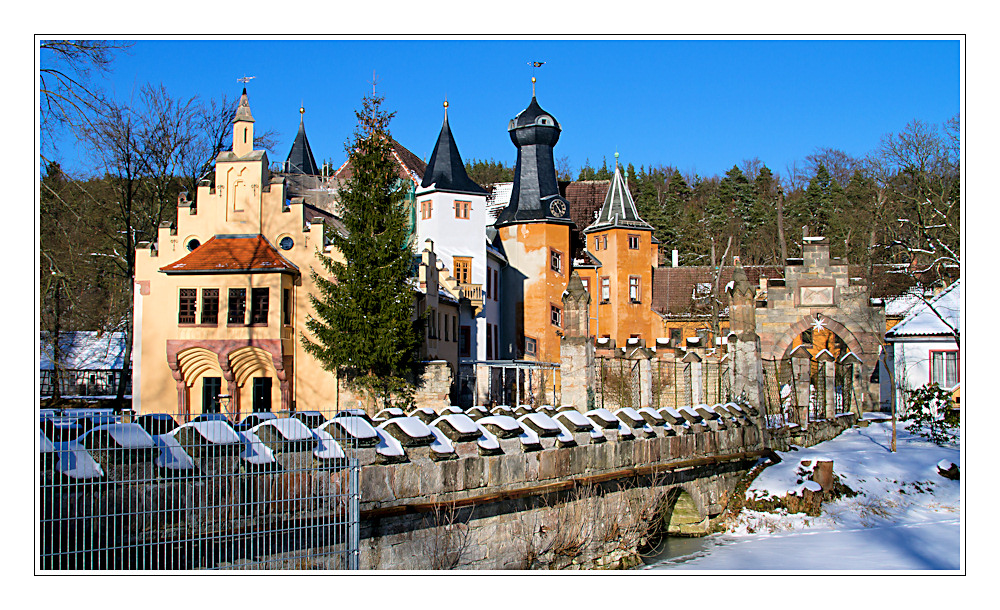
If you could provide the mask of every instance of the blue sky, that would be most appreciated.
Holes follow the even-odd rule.
[[[445,96],[449,102],[449,121],[464,159],[494,159],[513,165],[517,153],[507,134],[507,122],[531,101],[531,60],[547,62],[535,71],[538,101],[564,128],[554,156],[567,157],[575,172],[587,160],[596,167],[619,151],[623,163],[672,165],[689,174],[720,175],[742,160],[756,156],[780,175],[819,147],[838,148],[858,157],[874,149],[884,134],[899,131],[912,119],[940,124],[960,111],[960,43],[956,40],[423,40],[231,40],[141,40],[117,59],[110,75],[97,81],[125,100],[144,83],[162,84],[175,96],[213,97],[240,93],[239,76],[256,76],[247,86],[257,129],[276,129],[280,143],[268,154],[273,161],[284,159],[297,130],[300,104],[304,104],[307,133],[317,161],[344,162],[344,143],[354,131],[354,110],[371,87],[373,71],[387,108],[397,113],[390,127],[396,140],[426,160],[440,130]],[[81,167],[86,161],[65,144],[59,155],[69,167]]]

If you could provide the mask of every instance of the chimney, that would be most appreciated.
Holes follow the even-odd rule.
[[[679,254],[677,249],[673,249],[672,252],[672,267],[676,267],[675,268],[679,266]]]

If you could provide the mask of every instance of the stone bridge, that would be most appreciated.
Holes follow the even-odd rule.
[[[763,430],[753,411],[731,404],[680,410],[622,409],[612,414],[602,408],[585,414],[571,408],[550,414],[523,407],[505,417],[502,406],[476,420],[480,427],[496,435],[496,445],[483,437],[465,436],[438,414],[434,427],[451,438],[447,454],[431,446],[417,446],[402,427],[382,427],[409,445],[395,460],[386,449],[361,448],[361,569],[516,569],[582,567],[629,567],[637,564],[644,548],[663,535],[703,535],[709,532],[725,509],[739,480],[762,458],[773,455],[768,445],[787,447],[789,430]],[[810,429],[815,438],[834,436],[855,421],[851,414]],[[503,418],[520,423],[524,432],[503,438]],[[559,423],[560,434],[545,435],[545,419]],[[535,430],[538,439],[525,439]],[[806,437],[793,440],[811,444]]]

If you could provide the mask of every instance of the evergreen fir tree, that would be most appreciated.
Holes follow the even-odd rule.
[[[408,235],[408,217],[403,199],[404,192],[392,156],[388,125],[394,113],[385,113],[381,107],[383,97],[364,97],[362,111],[356,111],[358,121],[354,142],[347,148],[354,173],[340,192],[341,219],[347,231],[346,236],[332,230],[327,237],[343,259],[318,254],[326,274],[311,270],[320,295],[309,295],[315,313],[307,318],[306,327],[315,339],[302,335],[303,348],[352,387],[387,405],[393,394],[407,399],[413,388],[406,378],[416,370],[420,335],[412,320],[413,292],[409,282],[414,254]]]

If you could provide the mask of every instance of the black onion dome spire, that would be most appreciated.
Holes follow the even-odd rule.
[[[447,116],[447,102],[445,102],[445,114],[442,127],[422,180],[421,187],[427,188],[433,185],[438,190],[443,191],[474,194],[486,194],[486,190],[468,177],[465,167],[450,129]]]
[[[508,131],[512,141],[518,149],[518,156],[510,202],[501,212],[495,224],[499,226],[521,222],[540,221],[573,224],[569,214],[569,202],[559,194],[558,182],[554,164],[553,147],[558,141],[561,131],[558,121],[541,107],[533,95],[530,105],[509,122]]]
[[[319,175],[320,173],[316,163],[305,133],[304,122],[304,108],[300,106],[300,125],[295,139],[286,161],[286,172],[294,174]]]

